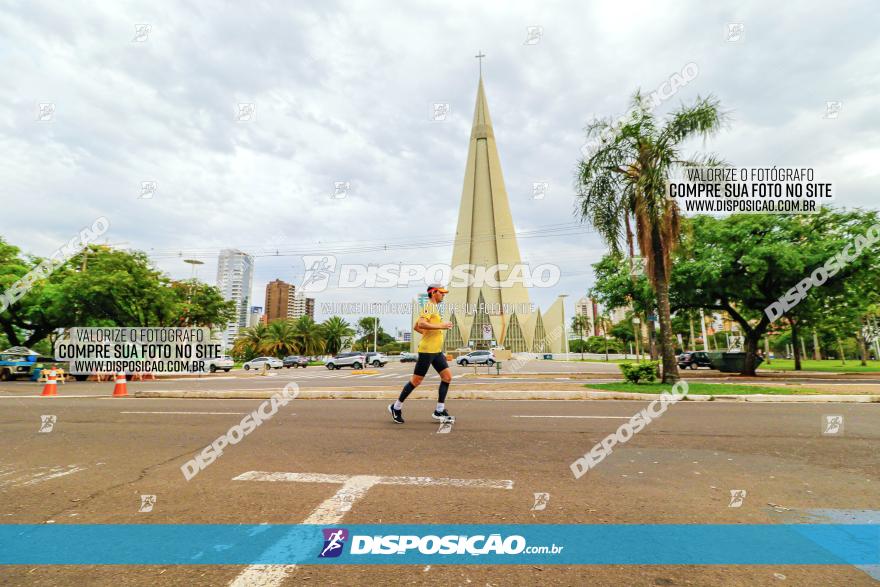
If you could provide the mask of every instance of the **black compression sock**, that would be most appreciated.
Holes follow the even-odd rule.
[[[441,381],[439,386],[438,397],[438,403],[445,403],[445,399],[447,395],[450,382]]]
[[[415,388],[411,382],[407,382],[400,394],[398,401],[402,402],[406,400],[406,399]]]

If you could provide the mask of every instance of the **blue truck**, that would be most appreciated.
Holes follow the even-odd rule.
[[[20,378],[27,378],[31,376],[32,371],[36,365],[37,355],[15,352],[5,351],[0,353],[0,381],[8,381]]]

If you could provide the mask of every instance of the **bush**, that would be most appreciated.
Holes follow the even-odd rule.
[[[639,363],[620,363],[619,366],[625,378],[632,383],[637,384],[641,381],[654,382],[659,376],[659,361],[648,361]]]
[[[600,336],[592,336],[587,341],[587,352],[602,354],[606,351],[606,345],[609,353],[618,353],[622,351],[622,345],[617,339],[606,339]]]

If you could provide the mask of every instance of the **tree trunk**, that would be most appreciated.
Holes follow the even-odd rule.
[[[692,314],[689,315],[690,337],[689,350],[695,350],[695,334]]]
[[[653,235],[653,258],[654,286],[658,304],[658,316],[660,324],[660,343],[662,358],[662,380],[664,384],[673,384],[680,380],[674,345],[672,341],[673,335],[669,295],[669,284],[665,266],[661,240],[658,228],[655,224],[652,229]]]
[[[6,336],[10,346],[21,346],[20,340],[16,332],[11,323],[5,322],[1,322],[0,326],[2,326],[3,331]]]
[[[802,370],[801,359],[801,350],[798,343],[799,339],[798,333],[797,320],[789,318],[792,334],[792,347],[794,358],[794,370],[798,371]]]
[[[859,347],[861,360],[860,362],[861,366],[867,366],[867,346],[866,341],[864,336],[864,332],[865,318],[862,316],[861,321],[864,327],[858,331],[856,335]]]
[[[648,336],[649,348],[650,357],[652,361],[657,360],[657,352],[655,342],[656,335],[655,328],[653,320],[650,320],[650,316],[646,316],[647,324],[646,322]]]
[[[765,357],[765,359],[768,365],[771,364],[770,350],[769,337],[769,333],[768,335],[764,337]]]
[[[838,335],[837,339],[839,352],[842,363],[844,366],[846,363],[844,351],[844,348],[841,340]]]
[[[641,359],[641,355],[640,342],[641,339],[640,324],[633,323],[634,338],[635,350],[636,362],[639,363]]]
[[[813,346],[813,350],[814,360],[821,361],[821,353],[816,329],[815,326],[812,330]]]
[[[756,330],[752,330],[745,332],[745,348],[746,354],[744,366],[741,375],[755,376],[757,367],[757,356],[758,348],[761,336],[761,332]]]

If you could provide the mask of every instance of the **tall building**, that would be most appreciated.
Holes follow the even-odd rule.
[[[599,315],[599,311],[598,304],[592,299],[588,297],[583,297],[576,302],[575,309],[575,316],[585,315],[589,319],[590,325],[590,332],[592,332],[592,336],[599,336],[601,330],[598,319]]]
[[[292,301],[290,317],[293,318],[297,318],[306,315],[314,320],[314,307],[315,299],[313,298],[305,297],[302,292],[301,292],[294,295]]]
[[[506,281],[517,268],[521,269],[521,259],[482,77],[479,81],[452,257],[452,268],[465,265],[487,268],[497,265],[507,268],[498,272],[497,281]],[[545,312],[531,306],[529,292],[522,279],[511,279],[508,286],[493,286],[490,280],[475,284],[466,282],[454,272],[441,314],[454,325],[445,335],[446,350],[468,347],[477,349],[500,345],[514,352],[564,352],[566,344],[563,299],[560,295]],[[417,345],[420,335],[413,333],[412,349]]]
[[[267,323],[279,319],[285,319],[292,316],[294,309],[295,286],[279,279],[277,279],[266,284],[265,305],[265,320]]]
[[[609,312],[612,324],[618,324],[626,319],[626,314],[632,309],[628,307],[618,307],[613,309]]]
[[[297,318],[307,315],[314,320],[314,313],[315,299],[304,296],[302,292],[297,292],[295,285],[277,279],[266,284],[266,308],[265,319],[266,323],[279,319]]]
[[[248,321],[248,327],[252,327],[258,324],[262,321],[263,315],[263,307],[253,306],[250,309]]]
[[[254,264],[253,257],[241,251],[233,249],[223,249],[219,253],[217,275],[217,285],[224,299],[235,302],[235,319],[227,325],[225,333],[225,341],[227,348],[231,347],[240,330],[247,327],[251,296]]]

